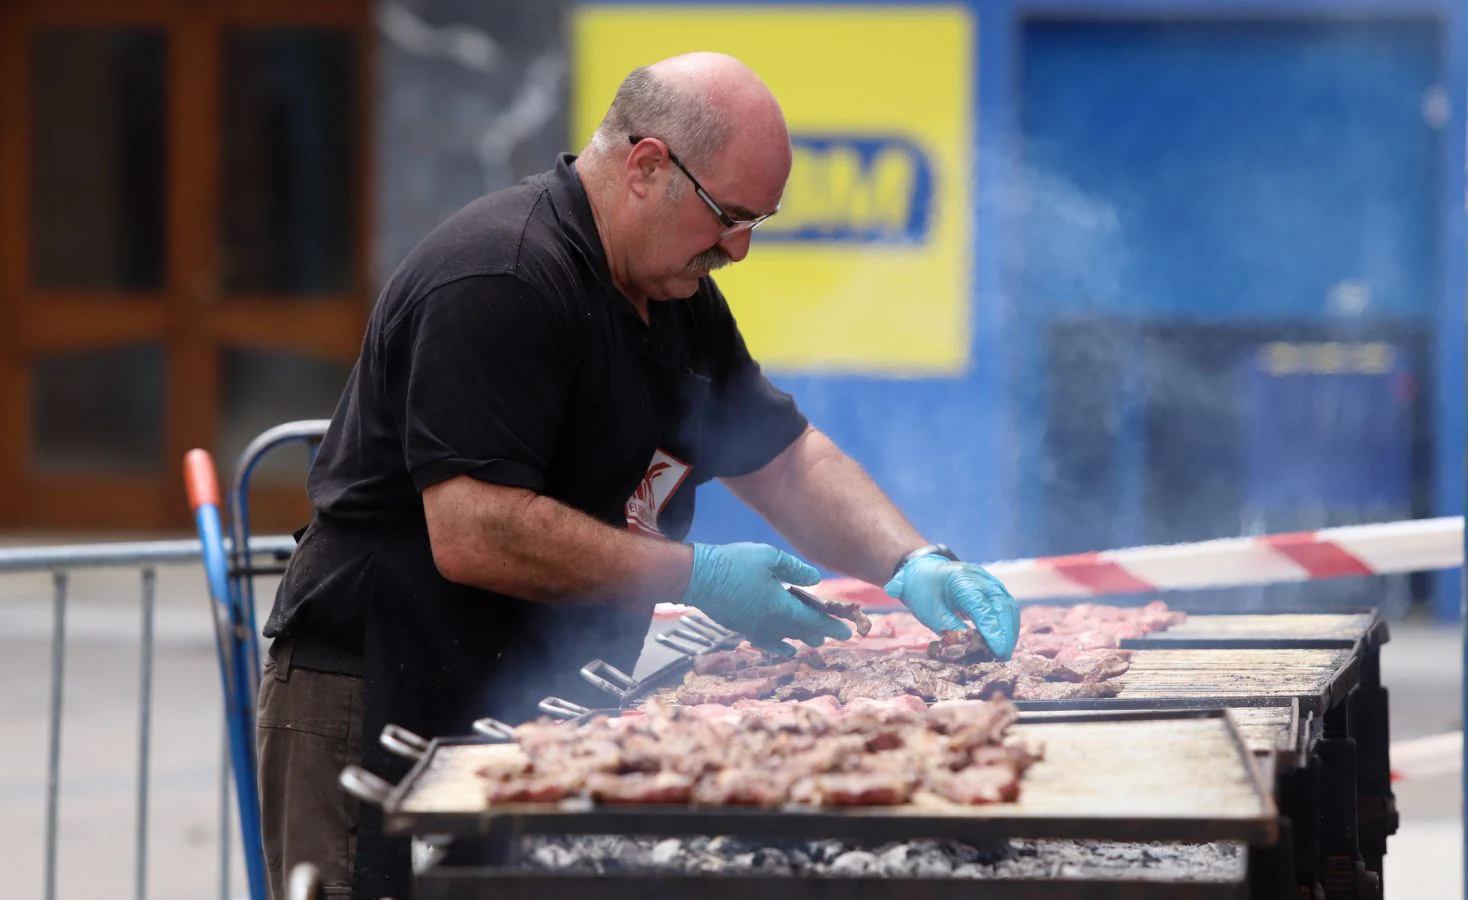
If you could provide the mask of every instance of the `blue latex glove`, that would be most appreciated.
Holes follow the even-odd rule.
[[[955,562],[937,554],[929,554],[908,561],[884,588],[888,594],[902,601],[922,623],[936,633],[967,628],[961,616],[966,616],[978,630],[990,648],[1002,660],[1012,656],[1019,632],[1020,618],[1017,604],[1005,587],[981,566],[970,563]]]
[[[790,657],[796,650],[782,639],[792,638],[818,647],[827,638],[843,640],[852,636],[849,628],[838,620],[814,611],[787,593],[784,584],[815,585],[821,578],[816,568],[772,546],[758,543],[736,543],[720,545],[693,543],[694,555],[690,584],[681,602],[699,608],[717,623],[746,637],[752,644],[768,652]]]

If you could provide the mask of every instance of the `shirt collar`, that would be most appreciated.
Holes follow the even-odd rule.
[[[562,152],[558,157],[556,166],[546,174],[550,197],[571,244],[586,260],[620,317],[637,327],[640,332],[655,328],[666,304],[649,303],[649,322],[644,322],[633,305],[616,285],[584,185],[574,165],[576,155]]]

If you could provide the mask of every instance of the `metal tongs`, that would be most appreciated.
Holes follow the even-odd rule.
[[[744,640],[743,636],[714,622],[697,611],[685,615],[679,625],[670,631],[654,636],[657,642],[685,655],[693,656],[712,650],[732,649]],[[789,594],[809,608],[823,615],[831,615],[822,602],[814,594],[800,586],[786,584],[785,588]]]

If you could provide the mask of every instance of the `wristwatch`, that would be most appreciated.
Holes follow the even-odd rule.
[[[960,561],[958,556],[947,546],[943,544],[928,544],[913,550],[901,557],[893,571],[893,578],[908,563],[914,559],[928,555],[939,555],[956,562]]]

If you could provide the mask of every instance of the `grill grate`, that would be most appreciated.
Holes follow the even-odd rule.
[[[1123,646],[1136,649],[1173,645],[1203,649],[1222,646],[1264,648],[1350,648],[1362,643],[1381,643],[1387,639],[1387,629],[1375,614],[1365,613],[1240,614],[1190,615],[1185,623],[1138,638],[1124,640]]]
[[[592,805],[581,800],[558,804],[505,804],[489,810],[475,771],[498,756],[520,752],[512,746],[439,741],[384,804],[386,828],[393,833],[475,834],[504,829],[514,833],[727,834],[894,840],[924,837],[969,840],[1002,837],[1273,842],[1275,834],[1274,807],[1235,728],[1223,710],[1049,717],[1012,726],[1007,740],[1042,746],[1046,757],[1025,773],[1018,802],[965,807],[925,795],[904,806],[811,810],[771,810],[721,807]]]

